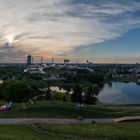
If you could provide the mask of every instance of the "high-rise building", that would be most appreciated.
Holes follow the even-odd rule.
[[[43,63],[43,57],[41,57],[41,66]]]
[[[70,62],[70,60],[68,59],[64,59],[64,62],[65,64]]]
[[[28,65],[32,64],[32,57],[33,56],[29,55],[27,57],[27,63]]]

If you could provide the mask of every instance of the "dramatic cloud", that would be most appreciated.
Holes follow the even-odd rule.
[[[24,55],[30,53],[34,55],[41,55],[49,57],[54,57],[59,58],[70,52],[76,53],[77,47],[80,51],[80,46],[86,52],[87,46],[92,45],[103,42],[107,40],[115,39],[121,36],[126,32],[131,29],[135,28],[140,27],[140,2],[137,0],[123,0],[119,1],[115,0],[110,1],[110,0],[52,0],[27,0],[29,1],[21,0],[2,0],[0,3],[0,41],[0,55],[7,55],[15,56]],[[5,36],[10,36],[14,34],[14,39],[11,44],[5,45],[5,43],[9,43],[9,41],[5,39]],[[13,45],[15,47],[9,47]]]

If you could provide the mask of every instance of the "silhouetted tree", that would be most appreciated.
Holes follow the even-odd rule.
[[[67,102],[66,96],[63,96],[63,101],[66,102]]]
[[[93,87],[94,89],[94,93],[96,97],[99,93],[100,91],[100,89],[98,85],[94,85]]]
[[[97,98],[96,96],[99,94],[100,90],[100,88],[96,85],[92,86],[94,85],[89,85],[87,89],[85,90],[85,94],[84,98],[85,96],[84,101],[86,104],[96,104]]]
[[[92,94],[94,94],[93,91],[93,87],[94,86],[90,85],[89,86],[85,91],[85,97],[84,95],[85,99],[84,101],[86,104],[90,104],[92,101]]]
[[[50,100],[52,97],[51,90],[49,86],[46,93],[46,100]]]
[[[71,101],[77,103],[81,104],[83,101],[82,95],[82,91],[83,91],[81,86],[80,85],[76,85],[73,89],[73,94],[71,96]]]
[[[30,86],[26,85],[26,84],[19,81],[15,81],[13,82],[8,84],[5,88],[3,92],[3,94],[6,100],[9,101],[16,102],[20,103],[18,102],[28,101],[29,97],[30,98],[33,91]]]

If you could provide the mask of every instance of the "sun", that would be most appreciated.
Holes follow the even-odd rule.
[[[4,37],[6,41],[10,44],[13,44],[15,40],[15,35],[13,34],[9,34],[11,35],[7,35]]]

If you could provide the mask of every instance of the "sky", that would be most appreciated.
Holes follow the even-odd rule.
[[[0,63],[13,62],[26,62],[26,56],[30,54],[34,57],[37,62],[41,56],[44,57],[44,62],[49,62],[53,57],[55,61],[60,62],[64,59],[70,59],[71,62],[86,62],[86,60],[95,63],[133,63],[140,62],[140,0],[26,0],[1,0],[0,3]]]

